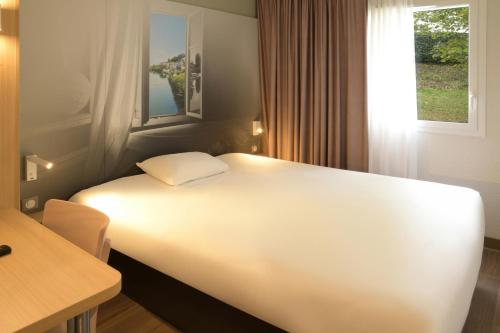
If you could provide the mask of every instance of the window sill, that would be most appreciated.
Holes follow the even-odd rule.
[[[485,130],[473,124],[469,123],[457,123],[447,122],[433,121],[419,120],[417,128],[419,132],[447,135],[465,136],[479,138],[485,138],[486,136]]]
[[[173,126],[191,123],[193,118],[183,115],[177,115],[175,116],[169,116],[154,118],[150,119],[147,123],[139,127],[133,127],[131,132],[137,132],[144,131],[157,128]]]

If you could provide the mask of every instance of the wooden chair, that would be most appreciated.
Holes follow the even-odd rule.
[[[42,224],[53,231],[104,262],[108,261],[110,250],[110,240],[104,237],[109,223],[109,218],[104,214],[92,208],[83,205],[61,200],[49,200],[45,205]],[[91,332],[95,333],[97,321],[97,308],[91,309]],[[66,324],[62,324],[49,331],[50,333],[61,332],[66,332]]]

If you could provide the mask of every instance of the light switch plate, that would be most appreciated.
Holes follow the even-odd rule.
[[[32,197],[23,199],[22,202],[22,211],[25,212],[32,212],[38,209],[39,205],[39,198],[38,196],[34,196]]]

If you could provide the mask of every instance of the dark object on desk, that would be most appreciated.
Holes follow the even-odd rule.
[[[7,245],[0,245],[0,257],[2,257],[11,253],[12,252],[11,248]]]

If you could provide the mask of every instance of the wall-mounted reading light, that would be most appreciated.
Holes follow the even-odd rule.
[[[43,167],[48,170],[52,169],[54,165],[53,164],[52,162],[40,158],[36,155],[30,155],[26,156],[26,181],[34,181],[38,179],[38,172],[37,167],[39,166]]]
[[[263,133],[263,129],[261,121],[253,121],[253,136],[257,136],[262,134]]]

